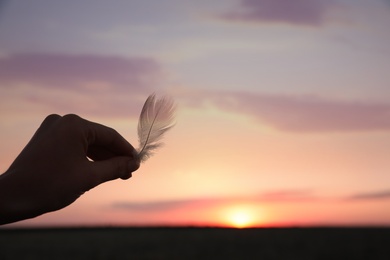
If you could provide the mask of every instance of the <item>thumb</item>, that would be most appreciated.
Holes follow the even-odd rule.
[[[90,176],[91,181],[90,182],[89,189],[91,189],[102,183],[119,178],[124,179],[128,179],[132,176],[131,173],[139,168],[141,162],[128,157],[114,157],[109,159],[101,161],[96,161],[91,163],[90,171],[92,176]]]

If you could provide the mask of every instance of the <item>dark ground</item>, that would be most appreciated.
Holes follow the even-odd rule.
[[[0,229],[0,260],[17,259],[279,259],[298,260],[311,259],[346,259],[390,259],[390,228],[269,228],[247,229],[205,228],[178,228],[159,227],[155,228],[81,228],[47,229]]]

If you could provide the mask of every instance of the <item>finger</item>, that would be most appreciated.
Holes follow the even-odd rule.
[[[90,169],[89,174],[91,175],[87,177],[88,181],[86,185],[85,190],[91,189],[102,183],[116,179],[120,178],[127,179],[131,177],[131,173],[135,171],[139,168],[140,163],[138,160],[134,160],[127,157],[116,157],[107,160],[94,162],[90,162]]]
[[[51,126],[60,119],[62,117],[56,114],[51,114],[45,118],[36,132],[35,136],[41,135],[46,133],[47,130],[50,129]]]
[[[56,114],[52,114],[48,116],[47,116],[44,120],[41,125],[41,127],[45,127],[51,125],[59,119],[62,117]]]
[[[120,156],[120,154],[116,154],[113,152],[102,147],[95,145],[90,145],[88,148],[87,152],[87,156],[94,161],[105,160],[109,159],[113,157]]]
[[[107,127],[103,125],[88,121],[87,121],[87,138],[89,146],[98,147],[101,154],[104,149],[105,150],[105,154],[110,153],[117,155],[127,156],[132,158],[136,158],[137,153],[133,146],[122,137],[118,132],[111,128]]]
[[[61,117],[61,116],[54,114],[50,114],[52,115],[47,116],[43,121],[32,137],[31,139],[26,146],[25,149],[32,146],[36,142],[43,136],[47,134],[47,133],[51,128],[54,123],[58,121]]]

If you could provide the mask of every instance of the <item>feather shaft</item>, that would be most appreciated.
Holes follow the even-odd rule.
[[[164,97],[156,100],[155,94],[151,94],[146,100],[141,112],[138,124],[138,136],[139,142],[138,155],[141,161],[144,161],[150,157],[156,149],[163,145],[161,141],[166,131],[170,130],[174,125],[174,121],[175,107],[174,102],[170,99]]]

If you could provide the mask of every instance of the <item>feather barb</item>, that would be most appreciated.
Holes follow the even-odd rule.
[[[158,99],[157,100],[155,94],[151,94],[146,100],[141,112],[138,124],[138,136],[139,142],[138,155],[141,161],[143,162],[149,158],[157,148],[161,147],[163,144],[161,140],[166,132],[174,126],[175,124],[174,120],[176,107],[172,99],[165,97]]]

